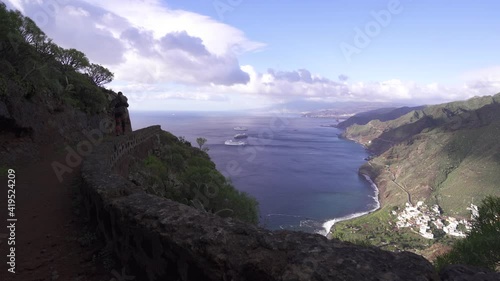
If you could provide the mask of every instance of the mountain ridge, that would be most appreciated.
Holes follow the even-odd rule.
[[[423,187],[430,188],[432,192],[442,187],[453,190],[448,181],[459,181],[463,178],[454,179],[447,177],[454,172],[463,172],[459,165],[465,165],[475,157],[479,157],[486,161],[492,160],[483,153],[488,150],[494,158],[498,156],[495,151],[500,152],[500,147],[496,144],[500,130],[500,93],[493,96],[476,97],[468,100],[431,106],[421,109],[411,111],[404,115],[395,119],[385,121],[373,120],[364,125],[351,125],[344,131],[343,136],[364,145],[373,153],[377,155],[369,164],[373,165],[382,164],[392,171],[393,176],[408,181],[409,189],[415,193],[417,197],[424,200],[429,198],[424,195],[420,196]],[[493,176],[480,186],[496,186],[495,181],[500,179]],[[448,211],[452,210],[456,214],[465,215],[464,211],[458,211],[455,207],[447,206]],[[423,164],[437,168],[433,171],[427,171]],[[489,187],[484,189],[490,192],[500,191]],[[481,191],[477,199],[481,199],[486,191]],[[490,164],[496,167],[499,163],[494,161]],[[407,163],[412,163],[412,170],[408,167]],[[419,159],[421,165],[413,160]],[[482,144],[487,143],[487,147]]]
[[[359,172],[370,176],[379,188],[380,209],[363,217],[335,224],[331,231],[331,236],[351,240],[367,239],[374,245],[393,250],[411,250],[432,259],[431,246],[440,244],[447,245],[453,244],[453,238],[443,234],[430,223],[422,225],[428,229],[423,231],[416,221],[410,229],[396,227],[397,222],[408,208],[417,208],[418,202],[426,209],[438,208],[442,218],[449,217],[456,221],[469,220],[471,204],[477,204],[488,195],[500,196],[500,141],[500,93],[492,96],[476,97],[467,100],[429,106],[422,109],[411,111],[395,119],[386,121],[372,120],[363,125],[352,124],[343,132],[342,137],[355,141],[365,146],[372,154],[369,160],[360,168]],[[425,232],[432,233],[435,240],[430,240],[424,236]]]
[[[405,106],[403,107],[398,107],[382,108],[368,111],[359,113],[351,117],[346,120],[339,123],[336,127],[342,129],[346,129],[350,126],[355,124],[359,125],[363,125],[367,124],[371,120],[377,119],[381,121],[387,121],[395,119],[412,111],[422,109],[427,106],[419,106],[411,107]]]

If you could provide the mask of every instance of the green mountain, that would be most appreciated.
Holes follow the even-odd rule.
[[[331,236],[356,242],[360,241],[392,250],[410,250],[423,255],[432,260],[439,253],[445,251],[446,245],[451,245],[457,239],[436,230],[429,221],[429,231],[434,234],[434,239],[427,239],[417,234],[419,228],[415,222],[412,228],[395,227],[399,216],[405,208],[405,204],[410,201],[413,206],[419,201],[423,201],[425,207],[438,204],[442,212],[441,221],[445,221],[445,217],[470,219],[470,211],[466,209],[471,203],[478,204],[488,195],[500,196],[500,93],[493,96],[476,97],[468,100],[430,106],[409,112],[392,120],[382,121],[378,120],[380,113],[372,114],[372,120],[363,125],[352,124],[343,132],[343,137],[362,143],[374,156],[360,168],[360,173],[369,175],[378,186],[381,208],[373,213],[350,220],[336,223],[331,232]]]
[[[416,107],[402,107],[396,108],[392,107],[388,108],[382,108],[368,111],[359,113],[338,124],[336,127],[338,128],[345,129],[355,124],[364,125],[373,120],[377,119],[381,121],[386,121],[395,119],[400,117],[414,110],[419,110],[425,108],[425,106],[420,106]]]
[[[405,201],[404,195],[397,198],[391,198],[390,193],[398,193],[399,187],[386,182],[394,181],[405,187],[414,202],[421,200],[431,204],[437,203],[447,215],[468,215],[467,207],[474,202],[478,202],[487,195],[500,195],[500,93],[494,96],[476,97],[469,100],[436,105],[413,111],[393,120],[384,121],[373,120],[364,125],[351,125],[344,133],[344,137],[354,140],[363,144],[377,156],[362,168],[373,176],[383,192],[381,194],[382,203],[400,204]]]

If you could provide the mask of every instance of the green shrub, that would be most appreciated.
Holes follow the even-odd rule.
[[[479,217],[474,222],[471,231],[467,237],[456,242],[450,252],[437,258],[435,265],[439,271],[449,264],[464,264],[488,268],[496,271],[500,265],[500,197],[495,197],[489,196],[484,199],[479,207]]]
[[[163,164],[161,160],[156,157],[152,155],[149,155],[144,161],[145,166],[149,169],[154,173],[159,174],[160,174],[167,170],[166,169],[165,165]]]
[[[217,171],[215,165],[206,153],[197,148],[191,147],[183,138],[179,139],[169,133],[165,133],[160,136],[163,146],[160,150],[160,156],[150,156],[144,160],[142,169],[146,169],[146,174],[150,174],[152,179],[148,184],[156,188],[147,188],[149,192],[192,206],[200,210],[213,213],[223,217],[231,217],[255,224],[258,224],[258,202],[248,194],[237,190],[230,181]]]
[[[63,80],[66,85],[66,89],[65,93],[68,100],[71,100],[71,104],[76,105],[83,111],[90,113],[96,113],[102,111],[106,106],[108,102],[105,93],[98,87],[93,84],[86,76],[76,72],[70,72],[66,74]]]

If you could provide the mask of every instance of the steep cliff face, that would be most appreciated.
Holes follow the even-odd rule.
[[[0,166],[25,163],[39,160],[43,148],[58,152],[64,153],[65,146],[74,144],[87,138],[85,134],[90,131],[105,126],[107,131],[113,124],[112,116],[103,108],[102,113],[88,114],[67,104],[57,97],[41,92],[28,99],[20,94],[23,89],[16,89],[14,85],[8,95],[0,96]]]
[[[84,139],[84,130],[98,128],[107,116],[108,97],[111,91],[101,87],[103,83],[111,81],[113,74],[103,67],[91,63],[84,54],[74,49],[65,49],[57,45],[30,19],[15,11],[9,10],[4,3],[0,2],[0,139],[0,165],[10,164],[37,160],[44,150],[63,150],[65,145]],[[96,67],[100,69],[96,72],[90,71]],[[97,76],[106,79],[98,81]]]

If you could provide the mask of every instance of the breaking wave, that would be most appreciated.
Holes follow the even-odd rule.
[[[323,229],[317,232],[318,234],[325,235],[325,236],[329,233],[331,228],[334,224],[338,222],[347,220],[362,216],[368,214],[377,210],[380,208],[380,204],[378,196],[379,196],[379,191],[377,186],[368,175],[364,174],[363,175],[368,182],[369,182],[371,186],[374,190],[374,196],[372,196],[375,202],[372,209],[368,211],[360,212],[344,216],[339,218],[335,218],[331,220],[329,220],[323,223]]]

